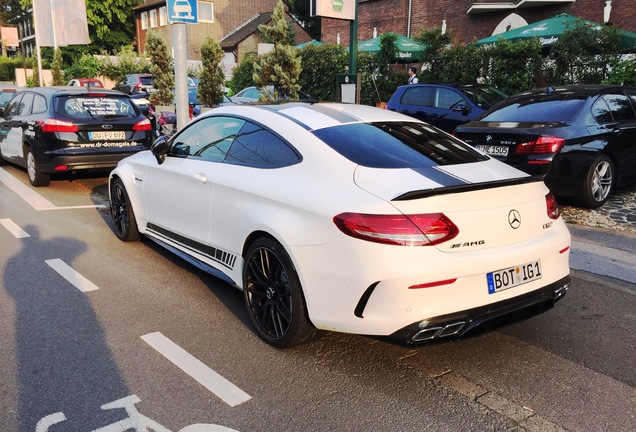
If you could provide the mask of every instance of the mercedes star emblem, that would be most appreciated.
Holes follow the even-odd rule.
[[[512,209],[509,213],[508,217],[508,221],[510,225],[513,229],[518,229],[521,224],[521,220],[520,213],[516,210]]]

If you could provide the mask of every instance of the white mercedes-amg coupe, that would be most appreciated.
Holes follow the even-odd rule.
[[[463,337],[537,314],[560,300],[568,289],[570,236],[553,195],[541,181],[477,151],[461,141],[422,122],[391,111],[351,104],[297,102],[269,105],[239,105],[217,108],[194,119],[169,140],[159,138],[150,150],[125,158],[110,175],[109,190],[115,234],[123,241],[134,241],[142,234],[243,291],[247,311],[260,337],[277,348],[291,347],[312,339],[318,329],[395,338],[411,344]]]

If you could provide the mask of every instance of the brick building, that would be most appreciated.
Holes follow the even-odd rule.
[[[466,43],[502,32],[509,28],[515,28],[554,16],[560,13],[566,13],[602,24],[609,5],[609,22],[620,29],[636,32],[636,0],[481,0],[477,1],[469,0],[359,0],[358,11],[358,41],[366,40],[374,36],[374,30],[378,35],[388,32],[393,32],[410,37],[417,36],[422,29],[431,29],[437,27],[444,27],[456,37],[457,41]],[[336,43],[339,38],[341,44],[349,45],[350,21],[331,19],[322,19],[321,42]]]
[[[271,15],[278,0],[237,1],[227,0],[197,0],[198,24],[186,24],[187,44],[187,59],[192,60],[200,60],[200,48],[208,35],[220,43],[225,53],[225,65],[228,70],[248,54],[255,53],[259,42],[256,31],[259,24],[268,24],[271,20]],[[169,47],[172,47],[172,27],[168,25],[166,0],[147,0],[134,8],[135,20],[135,31],[138,51],[141,55],[144,51],[148,31],[152,30],[166,41]],[[310,36],[305,32],[299,24],[288,15],[287,20],[292,22],[296,37],[296,43],[302,43],[311,40]]]

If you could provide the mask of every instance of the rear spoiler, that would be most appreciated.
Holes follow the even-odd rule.
[[[500,180],[473,184],[459,185],[429,189],[410,191],[395,197],[390,201],[405,201],[424,198],[433,196],[487,189],[501,187],[538,182],[543,182],[543,176],[528,176],[528,177]]]

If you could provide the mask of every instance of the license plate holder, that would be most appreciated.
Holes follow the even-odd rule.
[[[487,274],[487,279],[488,293],[492,294],[540,279],[542,276],[540,259],[538,260],[488,273]]]
[[[126,135],[125,131],[95,131],[93,132],[88,132],[89,138],[91,140],[107,141],[120,140],[126,140]]]
[[[483,145],[476,145],[476,148],[482,152],[490,156],[499,157],[507,157],[509,152],[509,147],[505,146]]]

